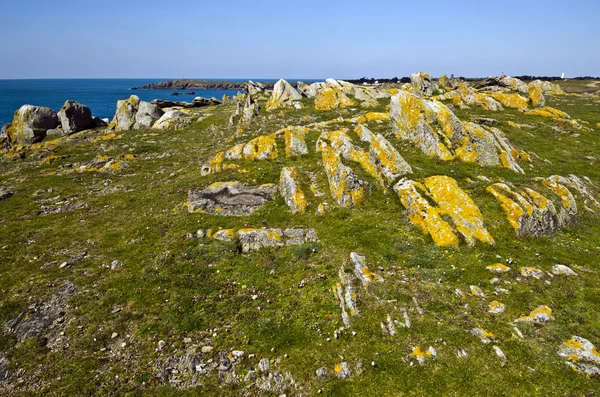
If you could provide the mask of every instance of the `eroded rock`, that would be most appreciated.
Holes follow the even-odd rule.
[[[257,186],[248,186],[240,182],[234,181],[232,182],[221,182],[215,183],[201,190],[190,190],[188,199],[189,203],[188,208],[190,212],[206,213],[215,215],[234,216],[250,215],[257,210],[268,201],[272,201],[277,191],[277,186],[273,184],[268,184]]]
[[[6,131],[9,143],[12,145],[23,144],[30,144],[42,141],[46,136],[46,131],[59,127],[59,121],[57,113],[50,108],[30,105],[24,105],[16,111],[12,122]]]
[[[63,133],[68,135],[88,129],[95,128],[96,126],[90,109],[86,106],[68,99],[58,113],[58,118],[59,118]]]

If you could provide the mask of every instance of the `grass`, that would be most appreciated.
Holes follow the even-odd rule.
[[[129,131],[120,140],[92,142],[99,132],[83,133],[76,141],[63,145],[55,155],[68,156],[46,166],[35,154],[20,160],[0,159],[0,185],[12,186],[15,196],[0,203],[0,319],[12,319],[31,304],[48,299],[62,282],[73,280],[78,292],[71,300],[63,341],[51,349],[35,339],[19,343],[6,328],[0,336],[0,350],[14,370],[25,370],[22,383],[10,390],[10,394],[81,395],[240,395],[245,384],[223,385],[216,376],[202,378],[195,388],[181,390],[162,383],[156,375],[158,360],[184,354],[187,337],[197,344],[214,346],[214,354],[239,349],[256,357],[246,358],[239,370],[242,376],[262,358],[282,358],[281,369],[289,371],[309,396],[321,389],[324,395],[519,395],[593,395],[599,387],[598,380],[574,373],[555,352],[563,341],[580,334],[600,347],[599,218],[580,209],[580,224],[549,237],[516,239],[499,206],[476,176],[537,188],[536,176],[582,174],[600,184],[598,127],[600,116],[595,96],[548,96],[547,103],[589,123],[595,131],[583,132],[555,126],[551,120],[510,111],[490,112],[475,108],[455,112],[462,120],[474,115],[495,118],[514,146],[536,154],[523,176],[509,170],[430,159],[410,145],[395,138],[387,124],[369,123],[370,130],[384,134],[414,169],[413,180],[440,174],[453,176],[480,208],[497,245],[440,249],[407,220],[405,212],[393,191],[385,192],[355,164],[351,167],[374,187],[368,201],[355,210],[334,207],[315,145],[319,132],[308,133],[309,156],[237,164],[248,173],[229,171],[202,177],[199,166],[218,151],[286,126],[361,114],[364,110],[316,112],[311,100],[304,100],[305,109],[268,113],[262,110],[259,121],[240,133],[227,123],[233,104],[202,109],[211,116],[182,130],[165,132]],[[277,182],[283,165],[293,165],[314,173],[331,209],[325,216],[314,216],[319,199],[307,192],[310,205],[305,215],[292,215],[280,197],[249,216],[242,218],[202,215],[174,209],[186,200],[188,190],[218,181],[237,180],[252,184]],[[315,227],[320,243],[240,254],[234,244],[186,237],[200,228],[245,227]],[[384,277],[386,282],[357,289],[358,316],[352,317],[352,327],[335,339],[334,332],[342,326],[340,311],[331,287],[339,281],[338,272],[353,250],[366,256],[370,269]],[[43,176],[39,170],[64,171],[68,164],[90,161],[101,153],[111,157],[127,153],[136,155],[124,170],[114,174],[90,172]],[[522,266],[533,266],[548,272],[555,263],[584,266],[593,271],[574,278],[525,279],[517,271]],[[551,306],[555,320],[543,326],[519,325],[525,339],[515,338],[509,322],[540,305]],[[43,200],[58,196],[89,204],[87,209],[37,216]],[[393,338],[383,335],[379,324],[390,314],[397,316],[406,307],[413,327],[399,328]],[[495,295],[487,265],[509,260],[513,271],[497,277],[510,294]],[[477,326],[495,333],[495,342],[509,358],[504,368],[492,349],[470,333]],[[334,365],[346,360],[354,370],[359,359],[365,370],[348,381],[332,376]],[[439,355],[420,366],[410,354],[413,347],[434,347]],[[455,296],[456,287],[468,294],[470,285],[480,285],[488,299]],[[86,250],[88,258],[62,270],[57,265]],[[489,315],[488,304],[494,299],[506,304],[505,313]],[[315,369],[325,366],[331,374],[325,382],[316,378]],[[509,120],[534,126],[517,130],[505,124]],[[456,349],[466,349],[469,358],[457,358]],[[123,268],[110,270],[112,260],[122,261]],[[159,339],[168,343],[163,351],[155,351]],[[375,111],[384,111],[388,101],[381,100]],[[416,298],[424,314],[419,314],[412,298]],[[41,265],[53,261],[58,263],[40,270]],[[33,194],[51,188],[52,192]]]

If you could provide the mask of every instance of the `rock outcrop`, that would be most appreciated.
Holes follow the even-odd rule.
[[[278,229],[276,228],[245,228],[241,229],[222,229],[216,230],[208,229],[206,230],[202,229],[197,231],[196,236],[201,237],[212,238],[216,240],[226,241],[230,241],[238,243],[242,252],[247,253],[269,247],[279,248],[285,246],[299,245],[318,241],[318,237],[315,229],[295,228]]]
[[[203,213],[226,216],[234,216],[249,215],[257,210],[268,201],[272,201],[277,191],[277,186],[273,184],[268,184],[257,186],[248,186],[240,182],[235,181],[233,182],[221,182],[215,183],[201,190],[190,190],[187,205],[189,212],[196,213]]]
[[[393,130],[399,139],[410,141],[426,154],[444,160],[450,160],[456,157],[466,162],[473,162],[485,166],[499,166],[509,168],[518,172],[524,172],[518,164],[516,160],[528,158],[526,154],[517,150],[511,146],[508,140],[500,130],[472,123],[462,123],[447,106],[437,101],[425,100],[405,91],[401,91],[392,97],[390,110]]]
[[[518,191],[507,184],[503,183],[496,183],[487,187],[486,190],[494,196],[499,202],[506,215],[508,221],[515,230],[518,236],[531,236],[536,237],[549,235],[564,227],[577,223],[577,211],[575,201],[566,195],[558,211],[552,201],[535,190],[528,188]]]
[[[271,111],[277,109],[281,107],[290,106],[294,104],[294,102],[301,100],[303,96],[286,81],[281,78],[275,85],[272,94],[267,103],[265,107],[266,111]]]
[[[425,179],[425,183],[421,184],[407,179],[402,179],[394,186],[394,190],[399,197],[402,204],[407,210],[410,222],[422,229],[425,233],[430,235],[436,244],[442,246],[450,246],[459,244],[458,232],[468,245],[474,245],[477,240],[494,245],[494,240],[483,223],[483,217],[477,206],[472,200],[458,185],[454,179],[446,176],[433,176]],[[437,207],[430,204],[426,197],[428,196],[437,203]],[[451,220],[451,225],[444,217]]]
[[[152,124],[152,129],[159,130],[170,130],[183,128],[192,123],[194,120],[193,116],[181,110],[170,110],[165,112],[161,117]]]
[[[349,106],[353,106],[357,103],[345,94],[341,85],[335,79],[327,79],[325,83],[318,91],[315,100],[315,106],[317,110],[330,110],[338,108],[342,109]]]
[[[68,99],[58,113],[58,117],[61,125],[63,133],[68,135],[88,129],[95,128],[96,124],[93,117],[90,109],[86,106]]]
[[[541,84],[535,84],[533,82],[528,85],[528,95],[532,105],[535,108],[543,108],[545,105],[545,99],[542,88]]]
[[[291,167],[284,167],[281,173],[279,189],[281,195],[293,214],[306,212],[307,204],[305,195],[300,187],[298,169]]]
[[[135,123],[135,116],[137,112],[140,102],[139,97],[133,95],[126,100],[118,100],[116,107],[116,112],[112,121],[109,127],[117,131],[121,131],[132,130]]]
[[[160,119],[165,113],[165,112],[161,110],[159,106],[155,104],[146,102],[144,101],[140,101],[137,111],[135,115],[135,122],[132,129],[151,128],[155,121]]]
[[[558,355],[564,358],[567,358],[566,364],[578,372],[587,375],[600,375],[600,354],[592,343],[588,340],[582,337],[574,336],[569,340],[563,342],[558,351]]]
[[[429,73],[423,72],[418,72],[410,75],[411,84],[414,92],[421,96],[428,97],[432,96],[435,93],[436,89],[434,81],[432,77]]]
[[[325,170],[328,179],[330,190],[332,196],[341,207],[352,208],[364,201],[371,188],[368,183],[359,179],[358,177],[350,168],[343,164],[337,150],[323,140],[318,141],[317,151],[322,153],[322,157]]]
[[[7,129],[6,134],[11,145],[24,144],[30,144],[42,141],[46,136],[46,132],[59,126],[58,114],[48,107],[44,107],[28,105],[24,105],[14,113],[13,121]]]

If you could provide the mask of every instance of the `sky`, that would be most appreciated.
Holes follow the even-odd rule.
[[[481,77],[500,74],[517,75],[558,76],[564,71],[567,77],[590,75],[600,77],[600,0],[544,1],[431,0],[295,1],[246,0],[242,1],[118,0],[89,1],[83,0],[32,0],[22,1],[0,0],[0,79],[31,78],[286,78],[319,79],[323,78],[402,77],[417,71],[425,71],[437,76],[444,74],[469,77]]]

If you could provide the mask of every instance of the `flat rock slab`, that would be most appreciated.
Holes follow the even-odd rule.
[[[215,183],[201,190],[191,190],[189,193],[189,203],[188,208],[190,212],[204,213],[213,215],[232,216],[241,216],[250,215],[267,202],[273,200],[277,190],[277,186],[273,184],[268,184],[257,186],[248,186],[240,182],[235,181],[233,182],[223,182]]]

